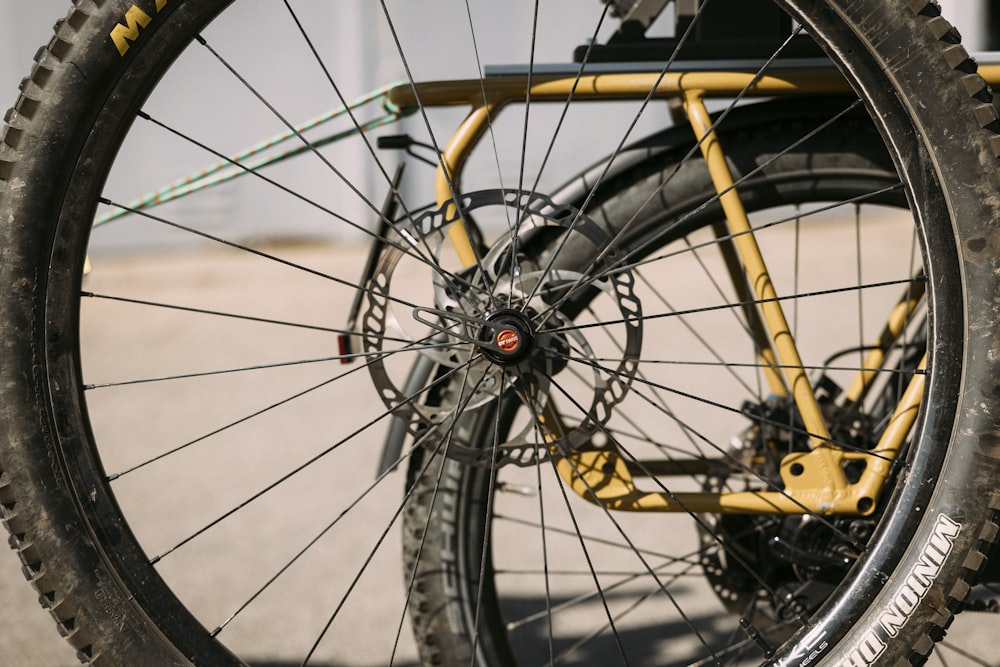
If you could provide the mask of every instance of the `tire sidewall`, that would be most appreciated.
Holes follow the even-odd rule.
[[[917,200],[914,210],[923,212],[924,249],[946,260],[930,262],[929,287],[941,298],[960,298],[967,308],[956,318],[946,318],[945,308],[932,312],[931,326],[939,343],[928,350],[929,368],[961,368],[961,373],[932,374],[924,395],[936,397],[932,405],[925,399],[914,432],[921,434],[892,501],[899,507],[912,507],[912,513],[891,515],[873,538],[874,548],[856,565],[850,587],[816,615],[824,620],[801,630],[792,648],[776,655],[773,661],[780,666],[799,667],[818,663],[849,667],[923,660],[952,618],[983,560],[981,552],[995,536],[996,480],[1000,474],[1000,453],[997,448],[997,378],[1000,374],[997,338],[997,305],[989,301],[999,291],[995,260],[1000,243],[998,192],[997,162],[988,149],[987,134],[975,121],[959,85],[936,85],[928,96],[928,82],[955,79],[926,22],[903,2],[878,2],[795,0],[786,3],[814,18],[835,11],[845,23],[805,23],[820,40],[835,38],[841,50],[869,51],[877,43],[882,57],[891,58],[892,86],[887,86],[880,73],[851,68],[848,78],[875,101],[876,117],[887,136],[893,136],[893,157],[913,186],[908,196]],[[842,26],[838,35],[824,34],[833,24]],[[908,125],[914,117],[921,129]],[[958,255],[950,262],[945,253]]]
[[[163,72],[188,42],[195,26],[203,26],[231,0],[175,0],[166,2],[115,0],[72,13],[38,63],[47,73],[44,87],[27,92],[40,97],[39,107],[17,149],[13,171],[0,194],[4,256],[0,266],[0,280],[13,287],[0,297],[0,321],[3,327],[0,375],[5,386],[0,464],[10,479],[6,491],[16,500],[21,524],[41,572],[34,585],[60,609],[52,611],[63,624],[71,623],[70,640],[85,661],[106,664],[240,664],[229,652],[214,642],[205,642],[206,631],[176,600],[155,572],[128,528],[108,487],[95,481],[107,478],[93,448],[82,388],[78,349],[79,298],[86,243],[104,179],[136,112]],[[110,35],[137,6],[151,19],[122,56]],[[160,617],[151,618],[146,610],[156,610]]]

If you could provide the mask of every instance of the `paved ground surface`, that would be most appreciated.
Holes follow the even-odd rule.
[[[76,664],[73,652],[58,635],[52,622],[38,604],[33,593],[20,574],[18,562],[14,554],[0,554],[0,664],[29,667],[42,666],[62,667]],[[228,259],[214,262],[209,270],[196,258],[183,256],[146,263],[99,262],[90,288],[99,291],[103,277],[127,271],[135,283],[168,275],[173,277],[165,288],[169,293],[164,299],[169,300],[186,291],[203,289],[207,286],[226,289]],[[966,613],[960,616],[944,644],[940,645],[930,664],[936,667],[994,667],[1000,664],[1000,652],[995,641],[1000,628],[1000,615]],[[206,573],[181,567],[171,574],[194,598],[196,603],[211,606],[212,602],[198,599],[198,590],[207,578],[236,582],[254,577],[255,559],[228,560],[224,571]],[[289,608],[288,621],[267,627],[264,644],[275,648],[275,654],[258,653],[261,663],[272,667],[285,666],[282,642],[299,642],[293,611]],[[114,427],[130,435],[144,429],[154,437],[156,415],[114,414],[109,433],[114,437]],[[121,322],[130,337],[141,340],[165,326],[153,316]],[[359,647],[373,631],[394,627],[394,615],[390,614],[350,627]],[[399,594],[398,563],[383,563],[378,575],[385,584],[378,587],[387,598]],[[232,289],[251,301],[275,286],[275,276],[269,276],[265,282],[234,282]],[[326,250],[321,261],[352,272],[361,259],[357,254]],[[366,667],[380,663],[360,652],[356,655],[340,655],[336,660],[318,663],[340,667]],[[242,456],[238,476],[243,481],[273,462]],[[301,295],[302,303],[288,303],[288,307],[299,312],[317,307],[318,298],[306,286],[292,291]],[[164,510],[171,512],[187,510],[186,497],[198,497],[193,493],[185,493],[170,499]],[[178,471],[189,488],[204,486],[197,481],[197,471],[188,467]],[[310,598],[317,586],[317,580],[305,581],[299,599]],[[404,643],[402,665],[408,665],[413,648]],[[155,543],[161,540],[155,520],[151,533],[145,537]],[[278,523],[295,524],[298,518],[282,515]],[[366,479],[371,466],[369,450],[363,469]],[[362,411],[366,406],[356,405],[337,408]],[[285,250],[307,259],[308,251]],[[222,485],[213,488],[219,496],[227,493]],[[106,344],[125,347],[125,342],[110,340]],[[324,577],[335,578],[339,573],[328,570]],[[211,502],[211,494],[205,494],[199,502]],[[250,624],[250,636],[261,627]],[[373,598],[370,604],[376,608],[381,600]],[[270,550],[262,548],[259,555],[266,557]],[[398,544],[389,550],[398,555]],[[239,401],[235,392],[231,400]],[[92,370],[98,375],[103,369]]]
[[[71,647],[60,638],[51,619],[38,603],[36,596],[24,579],[20,571],[19,560],[11,553],[4,553],[0,561],[0,648],[5,664],[11,665],[60,667],[79,664]]]

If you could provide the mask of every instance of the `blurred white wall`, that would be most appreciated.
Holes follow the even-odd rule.
[[[299,122],[338,105],[278,0],[238,0],[223,19],[204,31],[225,54],[237,58],[237,67],[253,73],[253,84],[275,101],[290,122]],[[235,85],[232,76],[196,46],[183,56],[145,109],[227,154],[284,130],[283,125]],[[300,2],[295,7],[313,34],[323,36],[323,58],[339,69],[333,74],[347,100],[406,75],[395,44],[385,28],[379,2]],[[393,0],[388,3],[398,29],[415,80],[478,78],[479,70],[468,28],[470,20],[463,0],[429,3]],[[215,224],[238,223],[244,235],[339,236],[346,227],[330,224],[330,217],[256,198],[257,188],[244,188],[242,181],[184,202],[197,200],[197,208],[183,210],[184,215],[215,219]],[[16,83],[29,71],[33,53],[50,37],[52,23],[69,8],[68,0],[0,0],[0,106],[7,108],[17,97]],[[203,165],[191,160],[214,161],[212,156],[192,157],[190,147],[143,129],[131,136],[123,154],[145,157],[146,162],[112,175],[107,193],[122,203]],[[471,4],[479,42],[475,46],[484,64],[528,63],[532,3],[476,0]],[[568,62],[574,48],[590,37],[601,6],[598,0],[545,0],[541,12],[557,22],[560,31],[537,41],[538,62]],[[357,165],[371,161],[361,142],[337,144],[336,165],[378,205],[386,189],[383,176],[373,169],[363,173],[352,172]],[[563,157],[547,170],[559,182],[614,146],[622,135],[609,128],[607,150],[586,158],[573,158],[574,152],[599,144],[591,125],[587,141],[566,138]],[[363,224],[372,224],[375,218],[367,203],[345,195],[336,201],[337,213]],[[421,193],[416,204],[428,204],[432,169],[409,168],[404,190]],[[434,137],[442,148],[465,110],[435,113]],[[342,188],[313,158],[300,160],[317,190]],[[498,136],[504,170],[517,169],[521,141]],[[414,117],[378,134],[406,131],[428,141],[424,118]],[[667,121],[666,107],[655,109],[640,136]],[[467,183],[484,170],[496,171],[496,161],[482,160],[482,170],[470,162]],[[223,111],[226,94],[247,98],[242,107]],[[503,114],[512,135],[518,130],[513,109]],[[538,110],[531,122],[539,127],[545,114]],[[389,171],[398,155],[384,154]],[[245,128],[269,127],[248,135]],[[228,229],[210,228],[211,233],[228,233]],[[123,240],[127,247],[142,239]]]
[[[939,0],[943,13],[952,23],[958,27],[962,35],[963,43],[969,51],[981,51],[986,49],[988,34],[987,5],[997,0]]]
[[[32,57],[38,47],[48,41],[53,23],[65,14],[70,5],[69,0],[0,0],[0,109],[6,110],[16,98],[16,84],[29,72]],[[988,32],[986,16],[989,3],[998,0],[939,0],[947,17],[959,27],[971,51],[983,49]],[[489,19],[509,38],[514,38],[523,33],[510,29],[515,21],[506,2],[494,2],[495,12]],[[439,15],[429,18],[424,10],[425,3],[412,3],[413,15],[419,20],[439,22],[444,18]],[[379,71],[377,64],[369,76],[374,80],[383,80],[388,73]],[[432,55],[436,52],[443,63],[447,61],[447,54],[435,48],[432,40],[429,50]],[[349,3],[329,2],[340,13]],[[359,11],[371,13],[376,3],[372,2]],[[577,0],[581,2],[597,2],[597,0]],[[369,43],[368,47],[380,47]],[[365,58],[362,62],[373,62]]]
[[[311,23],[333,36],[329,59],[350,64],[340,82],[348,98],[404,75],[394,44],[388,34],[363,27],[380,23],[379,3],[326,1],[298,4]],[[240,12],[236,33],[274,34],[273,40],[260,40],[259,52],[251,54],[251,64],[259,65],[262,86],[290,89],[293,94],[277,94],[282,103],[290,103],[289,120],[300,121],[336,104],[327,88],[299,81],[301,67],[293,66],[295,35],[280,32],[290,22],[273,18],[282,4],[274,0],[239,0],[233,12]],[[416,79],[476,77],[477,67],[470,45],[456,38],[468,32],[468,18],[460,1],[451,11],[429,11],[427,2],[389,0],[397,22],[413,30],[414,35],[406,45]],[[52,24],[68,10],[69,0],[0,0],[0,110],[5,110],[16,98],[18,81],[30,70],[32,54],[50,38]],[[334,235],[328,219],[274,207],[238,187],[215,190],[191,214],[215,218],[220,226],[236,219],[250,235]],[[481,39],[477,46],[484,63],[507,62],[513,52],[517,62],[528,62],[531,2],[477,0],[472,4]],[[599,120],[577,121],[577,126],[566,131],[557,164],[546,169],[549,180],[542,188],[553,186],[616,145],[623,133],[613,128],[614,117],[627,115],[611,109]],[[598,0],[544,0],[542,10],[559,18],[561,33],[539,41],[539,62],[567,62],[573,48],[590,36],[595,13],[601,8]],[[191,158],[175,146],[163,147],[156,136],[136,136],[136,155],[155,156],[155,163],[119,174],[110,182],[111,193],[124,199],[148,190],[152,184],[134,179],[156,167],[163,171],[154,177],[169,180],[182,174]],[[941,0],[946,15],[958,25],[971,50],[984,46],[986,0]],[[241,110],[222,125],[202,130],[230,151],[267,136],[242,137],[240,130],[254,112]],[[516,169],[520,157],[518,113],[513,109],[503,114],[511,132],[498,135],[503,170]],[[344,196],[342,214],[367,225],[375,218],[364,203]],[[471,165],[467,181],[475,182],[478,173],[494,188],[497,160],[486,159]],[[638,138],[668,122],[666,108],[654,107],[632,138]],[[410,168],[407,179],[409,191],[427,192],[431,170]],[[207,80],[204,65],[180,63],[178,83]],[[345,147],[338,157],[347,167],[368,161],[363,146]],[[183,116],[187,109],[170,103],[170,83],[155,108],[160,113]],[[371,170],[351,176],[369,184],[371,193],[384,192],[381,175]],[[443,142],[463,112],[445,113],[438,132]],[[411,117],[401,128],[416,135],[425,133],[423,119]],[[318,189],[329,188],[329,179],[323,174],[314,174]],[[223,81],[203,85],[212,94],[228,85]],[[204,123],[192,109],[189,127]],[[544,113],[531,118],[534,126],[543,125]],[[372,194],[372,200],[379,203],[381,195]],[[225,44],[225,32],[217,36]],[[317,171],[314,164],[303,167]],[[594,133],[594,126],[606,131]]]
[[[17,84],[30,70],[32,58],[38,47],[47,42],[52,33],[52,26],[58,18],[65,15],[70,6],[69,0],[0,0],[0,107],[4,111],[14,103],[17,93]]]

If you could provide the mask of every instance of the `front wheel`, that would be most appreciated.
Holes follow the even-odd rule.
[[[392,161],[368,135],[387,118],[357,110],[385,75],[375,51],[389,52],[389,77],[480,79],[486,63],[562,61],[584,39],[606,33],[604,5],[554,4],[470,3],[434,13],[415,3],[232,2],[221,0],[78,0],[26,79],[0,142],[0,511],[33,586],[83,661],[102,665],[377,664],[595,660],[712,663],[894,662],[928,651],[995,535],[997,352],[996,112],[974,66],[930,1],[780,1],[841,67],[860,98],[771,128],[723,110],[714,123],[740,175],[748,207],[774,214],[752,223],[765,256],[821,234],[798,264],[770,263],[776,297],[762,299],[741,279],[746,261],[720,250],[746,236],[722,230],[691,143],[625,146],[670,122],[665,104],[617,104],[596,119],[532,100],[527,113],[495,117],[466,173],[465,190],[435,199],[429,178],[395,182]],[[622,512],[642,504],[595,505],[595,476],[643,478],[661,505],[722,493],[770,494],[782,512],[704,506],[676,515]],[[810,451],[849,452],[839,469],[847,487],[887,461],[888,486],[843,506],[801,512],[793,478],[810,478]],[[781,303],[803,359],[761,361],[767,343],[757,312]],[[450,111],[417,105],[409,131],[435,155],[455,130]],[[918,417],[889,456],[880,437],[913,382],[921,382]],[[285,133],[304,157],[267,168],[238,149]],[[297,121],[357,99],[342,126],[326,132]],[[479,230],[471,262],[455,257],[450,233],[460,220]],[[616,158],[554,196],[564,176],[610,150]],[[407,445],[372,473],[385,435],[403,432]],[[867,361],[898,304],[902,314],[880,362]],[[817,401],[810,417],[782,396],[807,385]],[[867,204],[903,208],[903,219],[868,221]],[[528,529],[529,538],[500,531],[501,511]],[[860,214],[820,221],[824,201]],[[185,195],[220,159],[210,187]],[[867,269],[869,244],[879,247],[878,271]],[[687,282],[715,277],[709,296]],[[855,392],[845,379],[874,372]],[[376,246],[370,265],[357,247]],[[710,409],[687,421],[693,404]]]

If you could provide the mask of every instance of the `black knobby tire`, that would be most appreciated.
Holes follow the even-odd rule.
[[[12,390],[3,397],[5,431],[3,462],[4,521],[28,578],[82,662],[89,664],[241,664],[226,648],[208,638],[203,627],[184,610],[161,580],[124,563],[149,562],[134,541],[113,497],[94,488],[90,493],[80,477],[104,476],[100,462],[84,443],[89,426],[78,405],[68,404],[48,391],[57,376],[77,386],[79,370],[72,322],[78,315],[82,256],[68,260],[57,247],[63,230],[42,221],[77,220],[75,235],[85,237],[98,202],[83,192],[99,186],[107,174],[77,164],[92,157],[98,164],[112,159],[126,127],[118,126],[117,118],[132,117],[158,78],[150,64],[171,62],[190,39],[190,31],[205,24],[228,3],[167,3],[123,57],[108,38],[132,4],[77,2],[67,18],[57,23],[52,41],[37,53],[32,74],[21,82],[22,96],[6,118],[0,174],[5,215],[4,240],[25,254],[3,261],[5,278],[11,286],[2,306],[5,381]],[[74,189],[73,178],[90,182],[82,191]],[[50,285],[62,281],[59,291]]]
[[[135,6],[132,2],[80,0],[36,59],[36,65],[7,121],[0,150],[0,217],[3,223],[0,308],[3,440],[0,444],[0,510],[28,576],[83,661],[98,664],[239,664],[168,589],[133,534],[113,492],[89,423],[79,352],[79,296],[90,226],[108,170],[138,109],[174,59],[228,2],[140,3],[151,19],[122,56],[108,35]],[[944,565],[900,632],[877,657],[887,663],[927,654],[995,538],[995,433],[996,387],[995,312],[998,202],[996,109],[956,36],[930,2],[788,3],[800,19],[843,63],[874,114],[905,180],[920,233],[935,306],[954,295],[951,308],[934,307],[931,325],[934,347],[928,393],[934,410],[925,410],[906,468],[891,503],[914,511],[890,515],[844,589],[775,658],[791,666],[816,649],[817,658],[846,659],[879,645],[879,618],[907,586],[907,575],[944,517],[961,526]],[[471,647],[437,629],[421,640],[451,643],[459,660]],[[445,498],[463,477],[456,463],[448,461],[444,473],[449,482],[435,492]],[[442,598],[417,583],[414,600],[433,610]],[[435,544],[422,543],[420,556],[432,564]],[[417,488],[438,474],[433,459]],[[934,81],[934,99],[923,103],[929,81]],[[621,183],[601,193],[609,202]],[[462,511],[486,511],[472,504]]]

